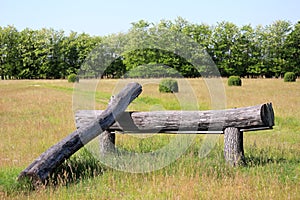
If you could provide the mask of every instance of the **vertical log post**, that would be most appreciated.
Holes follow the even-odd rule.
[[[230,164],[231,166],[235,166],[244,165],[245,163],[244,155],[243,142],[243,132],[238,129],[238,128],[233,127],[229,127],[225,129],[224,134],[224,155],[226,162]]]
[[[115,148],[115,133],[111,133],[110,131],[105,131],[100,135],[99,136],[99,141],[100,151],[100,155],[101,157],[105,157],[105,155],[112,153],[114,153],[116,149]]]

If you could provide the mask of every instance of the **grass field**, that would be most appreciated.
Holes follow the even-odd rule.
[[[218,142],[208,156],[199,159],[199,152],[204,136],[200,135],[195,138],[193,143],[179,159],[162,169],[155,171],[141,174],[137,173],[130,173],[114,170],[100,163],[85,149],[79,151],[58,170],[50,185],[38,190],[32,190],[29,184],[16,182],[17,175],[43,152],[75,129],[74,118],[72,107],[73,84],[69,83],[65,80],[22,80],[0,81],[0,199],[150,199],[300,199],[300,81],[293,83],[285,83],[280,79],[243,79],[243,87],[227,87],[225,78],[223,81],[226,93],[226,108],[240,107],[272,102],[275,113],[275,125],[273,130],[250,132],[244,133],[244,146],[247,165],[239,168],[232,168],[226,165],[223,158],[223,136],[218,137]],[[183,103],[178,101],[173,94],[159,94],[157,84],[144,84],[142,95],[131,104],[130,110],[148,110],[192,108],[196,105],[190,105],[188,94],[184,94],[182,79],[179,82],[179,91],[186,97]],[[118,147],[136,152],[151,152],[169,141],[172,136],[162,135],[142,138],[125,135],[117,135],[116,143]],[[125,85],[121,80],[101,80],[96,91],[96,108],[101,109],[105,108],[110,97],[116,89],[116,85]],[[198,99],[198,106],[200,110],[211,109],[212,105],[207,87],[202,79],[193,79],[188,80],[194,91],[193,95]]]

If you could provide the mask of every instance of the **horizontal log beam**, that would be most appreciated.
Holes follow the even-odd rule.
[[[234,127],[247,131],[267,129],[271,129],[274,125],[274,113],[271,102],[254,106],[239,108],[220,110],[196,111],[162,111],[140,112],[124,112],[117,121],[107,130],[112,131],[128,132],[137,133],[170,133],[174,132],[181,133],[197,133],[201,134],[218,133],[228,127]],[[104,111],[99,110],[79,110],[75,115],[77,129],[83,127]]]

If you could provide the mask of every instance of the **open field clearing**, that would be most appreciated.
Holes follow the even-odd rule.
[[[249,132],[244,133],[244,146],[247,165],[239,168],[231,168],[225,164],[223,156],[223,135],[219,136],[217,144],[207,156],[199,159],[199,151],[205,135],[198,135],[193,143],[179,159],[162,169],[152,172],[141,174],[135,174],[114,170],[100,163],[85,149],[80,150],[57,171],[56,176],[49,186],[33,191],[28,184],[16,182],[17,175],[43,152],[50,147],[75,130],[74,115],[72,108],[73,85],[65,80],[20,80],[0,81],[0,199],[152,199],[300,199],[300,79],[293,83],[284,83],[282,79],[243,79],[243,87],[227,87],[227,79],[223,79],[226,98],[226,108],[242,107],[265,103],[272,102],[275,114],[275,125],[273,130]],[[139,80],[143,85],[143,93],[127,109],[139,111],[192,109],[208,110],[212,108],[209,90],[202,79],[187,79],[183,80],[179,79],[179,94],[185,97],[180,102],[174,94],[168,94],[158,93],[158,84],[153,84],[155,80]],[[116,146],[134,152],[150,152],[160,148],[168,143],[175,136],[165,135],[152,135],[148,137],[134,137],[130,135],[117,135]],[[96,109],[105,109],[111,95],[116,93],[125,85],[124,80],[101,80],[95,92]],[[193,87],[193,93],[187,93],[185,80]],[[192,105],[189,100],[194,98],[198,99],[198,105]]]

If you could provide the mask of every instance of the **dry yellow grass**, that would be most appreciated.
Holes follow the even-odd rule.
[[[299,80],[295,83],[285,83],[279,79],[243,79],[243,87],[227,87],[227,79],[223,79],[226,96],[226,108],[247,106],[269,102],[273,102],[276,118],[276,125],[273,130],[248,133],[244,134],[245,153],[255,156],[252,150],[257,148],[258,157],[265,155],[259,151],[267,150],[267,158],[274,159],[274,161],[244,169],[223,169],[217,164],[206,169],[201,161],[191,153],[177,161],[179,166],[146,174],[131,174],[110,170],[102,175],[66,187],[62,186],[57,188],[51,187],[44,190],[36,191],[26,194],[18,193],[7,196],[0,188],[0,199],[138,199],[274,199],[300,199],[300,184],[292,180],[299,180],[300,174],[300,167],[296,167],[300,162],[296,157],[300,154],[300,84]],[[33,81],[27,80],[25,81],[0,81],[0,132],[1,136],[0,149],[0,170],[21,169],[25,167],[44,151],[64,137],[75,129],[72,107],[72,91],[73,85],[64,80],[39,80]],[[178,108],[178,102],[173,94],[162,94],[158,92],[158,80],[143,80],[144,85],[141,97],[150,104],[137,101],[129,107],[133,110],[148,110]],[[189,104],[188,99],[196,95],[200,109],[211,109],[211,101],[206,84],[201,78],[188,80],[195,94],[185,94],[186,108],[195,108]],[[116,93],[124,84],[124,80],[101,80],[97,88],[98,92],[109,94]],[[100,101],[97,100],[97,108],[102,109],[106,107],[107,96]],[[156,100],[160,98],[162,105],[154,105]],[[121,138],[120,143],[125,143],[127,138]],[[183,80],[179,80],[179,86],[183,87]],[[174,169],[179,170],[181,173],[172,173]],[[288,164],[290,158],[294,164]],[[181,90],[182,94],[189,90]],[[280,180],[286,176],[286,181]],[[210,171],[213,175],[208,175]]]
[[[52,89],[45,88],[41,82],[37,81],[2,81],[0,87],[1,98],[0,109],[0,120],[1,122],[0,131],[2,138],[0,144],[0,167],[24,166],[28,164],[42,152],[68,134],[75,127],[74,124],[72,109],[72,93],[67,94],[63,92]],[[54,82],[59,84],[59,81]]]

